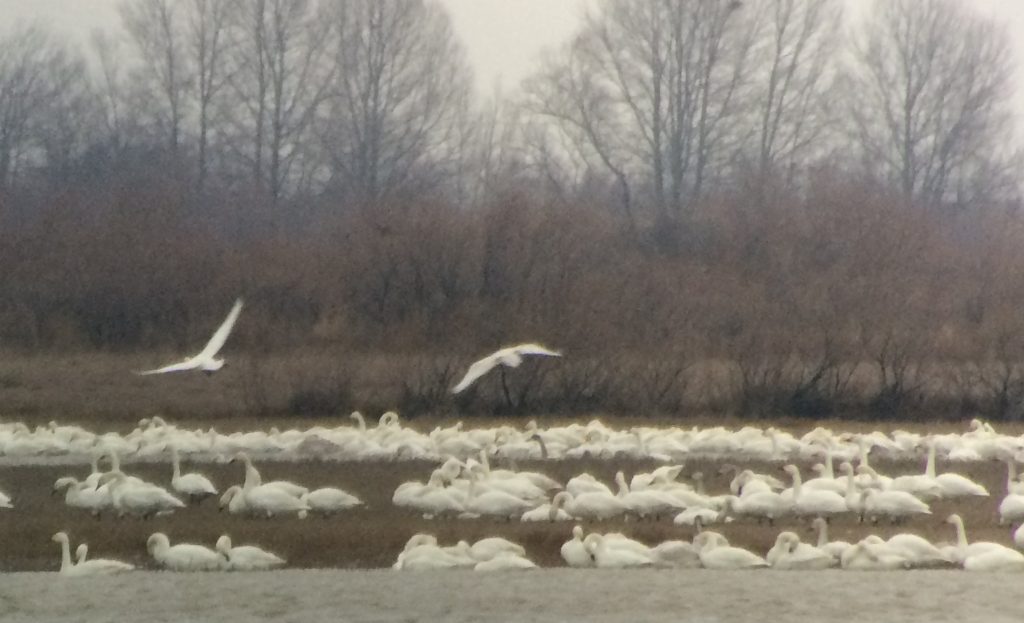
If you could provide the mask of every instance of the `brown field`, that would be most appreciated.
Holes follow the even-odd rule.
[[[62,498],[49,496],[53,480],[62,475],[83,473],[87,468],[51,467],[0,467],[0,486],[13,497],[16,509],[0,513],[0,534],[4,535],[0,559],[0,570],[55,570],[59,565],[59,547],[49,539],[57,530],[68,530],[73,542],[88,542],[91,555],[121,558],[141,566],[151,566],[144,547],[147,535],[158,530],[167,533],[173,542],[188,541],[212,545],[220,534],[229,533],[236,544],[257,544],[283,555],[291,568],[371,568],[391,566],[407,538],[418,531],[434,533],[443,543],[500,535],[525,545],[532,560],[543,566],[560,565],[559,547],[570,535],[572,522],[533,524],[487,520],[426,520],[395,508],[389,502],[396,485],[408,480],[424,480],[432,466],[424,462],[388,463],[261,462],[259,466],[266,479],[288,479],[311,487],[338,485],[362,497],[368,508],[325,519],[317,517],[262,520],[243,518],[219,512],[212,500],[166,517],[149,520],[121,519],[107,516],[97,519],[64,505]],[[872,532],[883,536],[907,530],[937,542],[954,540],[954,529],[942,521],[952,511],[963,515],[970,539],[1010,543],[1011,528],[997,526],[995,511],[1005,487],[1005,470],[998,462],[948,467],[940,461],[939,470],[953,469],[984,484],[994,495],[982,501],[948,501],[932,504],[934,516],[899,526],[858,524],[854,518],[840,518],[833,523],[830,538],[854,541]],[[621,531],[651,545],[666,539],[691,539],[694,530],[673,525],[669,517],[654,521],[605,522],[585,525],[588,531]],[[541,470],[563,481],[585,470],[609,481],[617,468],[629,474],[652,467],[646,462],[579,461],[554,463],[523,463],[519,468]],[[764,554],[779,531],[795,525],[792,519],[772,527],[744,521],[717,527],[734,543]],[[243,479],[238,465],[205,464],[198,466],[222,489]],[[130,473],[165,484],[169,482],[169,465],[133,464],[124,468]],[[686,474],[698,470],[710,475],[709,492],[725,490],[728,481],[716,475],[718,462],[694,461],[687,464]],[[894,475],[919,471],[917,462],[894,463],[875,461],[881,472]],[[800,534],[809,541],[814,535],[800,526]],[[777,469],[778,465],[754,464],[757,469]]]

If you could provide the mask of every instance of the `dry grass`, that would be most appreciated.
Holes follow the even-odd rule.
[[[70,473],[82,474],[85,469],[22,467],[0,469],[0,485],[14,498],[16,509],[0,513],[0,534],[5,534],[0,570],[53,570],[58,564],[59,547],[49,539],[58,530],[68,530],[74,542],[88,541],[92,555],[117,557],[149,567],[144,541],[152,531],[165,531],[173,541],[201,542],[212,545],[220,534],[228,533],[236,543],[255,543],[282,554],[293,567],[369,568],[390,566],[410,535],[423,531],[435,534],[444,543],[501,535],[525,545],[531,558],[543,566],[560,565],[559,546],[570,536],[572,522],[527,524],[484,520],[425,520],[394,508],[389,501],[395,487],[406,480],[424,480],[432,466],[424,463],[305,463],[264,463],[259,466],[266,479],[288,479],[309,486],[339,485],[361,496],[368,508],[329,518],[255,520],[220,513],[211,501],[170,516],[144,521],[105,516],[98,520],[65,506],[61,498],[48,495],[55,478]],[[941,502],[933,505],[933,516],[900,525],[859,525],[851,518],[836,519],[830,531],[831,538],[854,541],[872,532],[884,536],[907,530],[934,541],[953,541],[955,532],[943,519],[952,511],[963,515],[970,539],[1010,543],[1010,528],[997,526],[995,510],[1002,496],[1005,474],[1001,464],[987,463],[953,468],[985,485],[995,495],[982,501]],[[580,461],[559,463],[523,463],[519,468],[543,471],[562,481],[585,470],[609,482],[618,468],[629,474],[653,467],[645,462]],[[674,526],[668,517],[656,521],[591,523],[585,526],[588,531],[621,531],[651,545],[666,539],[691,539],[693,529]],[[743,521],[717,527],[735,544],[765,553],[779,531],[794,526],[792,519],[774,527]],[[240,466],[215,464],[201,466],[222,489],[242,477]],[[710,476],[709,489],[713,492],[727,488],[725,477],[717,476],[716,462],[696,461],[687,464],[687,473],[698,470]],[[127,472],[167,484],[170,470],[168,465],[129,465]],[[919,464],[876,461],[881,471],[893,475],[920,471]],[[755,469],[776,470],[777,465],[751,464]],[[812,541],[813,534],[800,527],[801,537]]]
[[[357,409],[369,415],[397,409],[405,419],[484,416],[517,418],[538,416],[579,419],[598,413],[638,421],[709,422],[760,419],[771,421],[880,420],[933,423],[940,420],[954,421],[979,415],[998,420],[997,414],[984,409],[987,380],[980,380],[974,364],[932,366],[916,392],[926,397],[893,412],[875,408],[879,385],[868,362],[855,363],[841,395],[821,396],[792,378],[783,376],[750,384],[739,381],[735,366],[722,358],[690,361],[658,360],[644,364],[633,358],[618,362],[576,355],[555,361],[529,361],[507,375],[515,404],[506,404],[496,374],[485,377],[466,393],[453,397],[449,390],[474,356],[460,357],[383,354],[334,353],[315,349],[310,352],[261,354],[227,352],[229,365],[211,378],[198,373],[140,377],[132,372],[175,360],[181,355],[167,352],[124,354],[97,352],[28,355],[11,352],[0,353],[0,416],[35,424],[72,421],[104,428],[124,429],[143,417],[159,414],[167,418],[225,425],[230,429],[247,428],[269,419],[299,427],[315,421],[332,421]],[[1014,410],[1000,412],[1003,417],[1020,422],[1020,401],[1006,394],[1003,402]]]

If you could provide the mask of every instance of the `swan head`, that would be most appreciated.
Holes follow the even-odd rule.
[[[427,545],[437,545],[438,542],[436,537],[432,535],[423,533],[417,533],[408,540],[403,550],[405,553],[416,547]]]
[[[61,531],[54,534],[51,538],[52,542],[65,543],[69,543],[69,538],[67,532]]]
[[[56,495],[60,491],[67,487],[72,486],[78,484],[78,479],[72,476],[68,476],[66,477],[62,477],[56,480],[53,486],[51,494]]]
[[[946,518],[945,522],[954,525],[963,523],[961,516],[959,514],[953,513]]]
[[[587,552],[593,555],[598,548],[603,544],[605,538],[601,535],[596,533],[590,533],[583,541],[583,545]]]
[[[811,523],[812,528],[819,529],[819,530],[827,526],[827,522],[824,518],[819,516],[814,518]]]
[[[152,534],[147,540],[147,550],[150,554],[159,549],[169,547],[169,539],[165,534],[157,532]]]
[[[852,464],[848,461],[843,461],[839,466],[839,471],[845,475],[852,475],[854,470]]]
[[[82,542],[76,549],[76,560],[78,564],[85,561],[88,555],[88,545]]]
[[[811,471],[815,473],[820,475],[825,472],[825,466],[820,463],[816,463],[811,467]]]
[[[584,540],[584,531],[581,525],[577,525],[573,527],[572,534],[575,539],[580,540]]]
[[[223,535],[218,538],[215,547],[216,551],[226,554],[230,551],[232,547],[232,543],[230,537],[227,535]]]
[[[798,474],[799,470],[795,465],[791,464],[787,464],[781,468],[785,473],[791,476]]]

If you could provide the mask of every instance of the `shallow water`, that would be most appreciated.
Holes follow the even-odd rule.
[[[616,571],[555,569],[485,575],[468,571],[405,573],[389,571],[290,571],[244,574],[175,574],[164,572],[137,572],[108,578],[62,578],[54,573],[17,573],[0,575],[0,621],[174,622],[212,620],[228,623],[259,621],[419,621],[472,622],[516,621],[557,622],[667,621],[695,623],[728,623],[736,621],[788,621],[957,622],[1016,623],[1024,619],[1024,609],[1019,590],[1022,576],[944,571],[885,572],[661,571]]]

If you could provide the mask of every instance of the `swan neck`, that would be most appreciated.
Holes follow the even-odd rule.
[[[1014,481],[1017,479],[1017,474],[1016,463],[1015,459],[1011,458],[1007,463],[1007,494],[1011,494]]]
[[[956,528],[958,546],[961,550],[965,550],[967,548],[968,544],[965,527],[962,518],[957,517],[954,523]]]
[[[70,556],[70,551],[69,542],[67,539],[63,539],[59,542],[61,542],[62,554],[61,567],[61,571],[66,571],[72,567],[72,564]]]
[[[931,478],[935,478],[935,467],[936,449],[934,444],[930,443],[928,447],[928,451],[927,458],[925,475]]]
[[[831,479],[835,479],[835,475],[833,465],[833,460],[831,448],[826,448],[825,465],[825,474],[827,478]]]
[[[817,546],[821,548],[828,544],[828,526],[826,522],[818,522],[818,541]]]
[[[802,481],[800,473],[798,469],[794,469],[792,474],[793,486],[793,498],[794,500],[799,497],[802,490]]]
[[[181,476],[180,467],[180,461],[178,453],[176,449],[172,449],[172,458],[173,478],[178,480]]]

